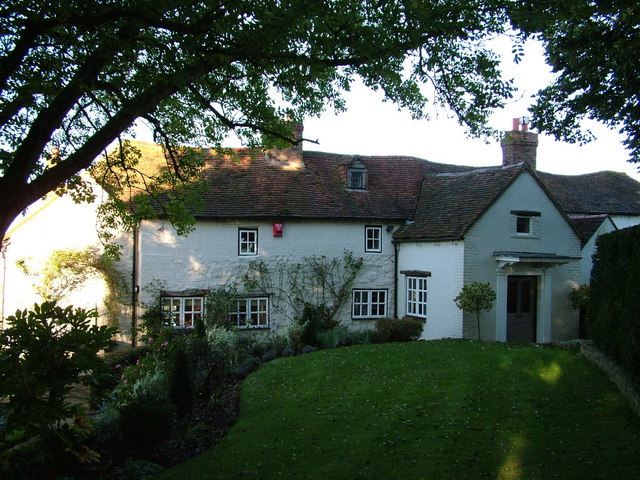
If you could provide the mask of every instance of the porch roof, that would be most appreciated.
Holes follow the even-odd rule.
[[[567,263],[580,261],[583,258],[579,256],[568,256],[551,253],[525,252],[499,251],[494,252],[494,257],[499,264],[500,268],[517,263],[538,264],[548,267],[562,265]]]

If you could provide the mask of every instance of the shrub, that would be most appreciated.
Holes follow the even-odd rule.
[[[412,319],[397,319],[383,318],[376,321],[376,331],[375,340],[381,343],[414,341],[419,338],[423,330],[424,322],[420,320]]]
[[[183,418],[191,413],[193,405],[193,384],[191,371],[186,351],[186,347],[182,344],[174,350],[169,368],[168,387],[168,395],[175,407],[178,417]]]
[[[147,393],[142,393],[120,407],[119,422],[120,431],[122,436],[122,441],[126,446],[136,450],[147,451],[158,445],[172,433],[176,419],[176,412],[175,407],[167,398]]]
[[[27,438],[37,436],[42,443],[45,451],[56,457],[70,453],[80,457],[89,453],[81,444],[81,430],[62,420],[75,417],[83,413],[80,405],[68,403],[67,399],[74,383],[87,383],[90,376],[87,372],[97,373],[104,369],[104,362],[96,354],[113,343],[111,339],[116,332],[116,328],[98,327],[92,324],[98,313],[70,307],[61,308],[54,302],[45,302],[29,310],[17,311],[15,315],[5,319],[9,327],[0,333],[0,398],[7,398],[7,402],[2,404],[1,416],[6,417],[6,430],[11,431],[23,431]]]
[[[318,335],[322,332],[334,329],[339,325],[338,321],[334,319],[329,308],[325,305],[313,305],[306,302],[301,315],[297,322],[302,328],[300,336],[300,340],[303,345],[310,345],[316,347],[320,346]]]
[[[90,386],[90,405],[95,408],[107,400],[118,384],[123,370],[127,367],[135,364],[145,355],[151,351],[147,345],[132,347],[107,353],[103,357],[106,368],[100,372],[95,372],[90,379],[89,388]]]

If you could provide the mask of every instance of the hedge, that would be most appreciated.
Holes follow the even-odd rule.
[[[597,241],[597,245],[590,285],[590,296],[586,317],[586,327],[589,335],[600,349],[623,365],[634,376],[640,379],[640,225],[600,236]]]

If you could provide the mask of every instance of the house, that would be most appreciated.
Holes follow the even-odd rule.
[[[167,222],[157,218],[143,221],[136,233],[137,261],[135,272],[142,302],[149,303],[159,295],[176,324],[189,326],[203,309],[205,291],[241,277],[253,259],[293,264],[308,256],[340,257],[346,249],[363,260],[363,268],[353,286],[351,299],[340,312],[342,322],[354,328],[371,326],[373,320],[383,317],[414,317],[426,320],[422,338],[478,337],[475,319],[457,309],[453,299],[464,285],[474,281],[489,282],[498,295],[495,308],[481,316],[481,338],[488,340],[545,342],[575,338],[578,334],[578,313],[571,307],[567,294],[588,276],[593,239],[605,231],[640,220],[640,185],[625,175],[609,172],[585,176],[561,176],[536,172],[537,134],[514,129],[503,139],[503,165],[482,169],[435,163],[415,158],[342,155],[304,151],[299,147],[267,153],[239,149],[226,158],[204,151],[211,187],[205,195],[206,207],[199,213],[196,230],[187,237],[179,237]],[[288,316],[273,307],[273,291],[256,297],[248,295],[238,306],[244,317],[241,327],[277,331],[288,324]],[[140,144],[145,159],[160,158],[162,152],[157,146]],[[163,288],[150,291],[144,286],[163,284]]]
[[[82,250],[88,247],[100,245],[96,231],[96,204],[77,204],[68,196],[62,197],[50,192],[46,197],[33,204],[25,214],[15,220],[8,230],[3,245],[0,258],[0,317],[3,321],[18,310],[32,307],[34,303],[43,302],[43,272],[53,253],[62,250]],[[104,314],[102,299],[106,287],[103,279],[98,276],[92,275],[80,287],[76,287],[72,295],[73,306],[89,309],[95,308]],[[69,292],[59,292],[60,302],[67,302]],[[100,195],[100,188],[95,185],[96,194]]]
[[[503,163],[497,167],[477,168],[436,163],[411,157],[343,155],[303,150],[301,146],[266,152],[240,148],[227,156],[200,150],[206,162],[205,174],[210,182],[194,231],[183,238],[162,218],[144,220],[133,233],[121,235],[124,248],[121,270],[133,279],[134,305],[160,303],[174,324],[189,327],[203,313],[207,291],[240,280],[257,259],[269,265],[294,265],[309,256],[339,258],[348,250],[364,264],[353,284],[350,297],[338,313],[342,323],[352,328],[366,328],[381,317],[415,317],[425,321],[422,338],[463,337],[502,341],[545,342],[575,338],[578,334],[579,317],[568,301],[568,293],[588,277],[595,238],[602,233],[640,222],[640,184],[627,176],[612,172],[575,176],[550,175],[536,170],[537,135],[515,125],[502,141]],[[288,326],[292,314],[280,304],[274,291],[244,292],[231,315],[240,328],[274,333]],[[453,300],[464,285],[473,281],[488,282],[498,295],[493,310],[482,314],[478,333],[475,318],[459,310]],[[158,164],[163,161],[163,151],[158,145],[135,142],[146,164]],[[134,309],[134,320],[142,310]]]

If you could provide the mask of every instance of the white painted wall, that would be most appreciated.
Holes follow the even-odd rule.
[[[364,234],[366,225],[376,225],[376,222],[336,221],[284,221],[284,233],[282,237],[273,237],[272,221],[238,220],[200,221],[193,232],[186,237],[179,237],[169,223],[154,220],[141,222],[140,270],[141,302],[152,304],[156,293],[150,285],[160,282],[166,290],[175,291],[214,288],[233,281],[240,281],[246,272],[250,261],[258,259],[273,262],[282,259],[288,262],[299,262],[305,257],[314,256],[343,257],[345,249],[364,259],[364,266],[354,284],[353,288],[373,288],[388,289],[388,312],[393,313],[394,250],[391,242],[392,234],[382,223],[383,253],[365,253]],[[258,228],[259,256],[238,256],[238,232],[238,228]],[[371,322],[351,321],[350,300],[340,314],[341,321],[355,329]],[[288,320],[271,308],[271,327],[276,330],[288,325]]]
[[[34,285],[41,283],[37,275],[54,251],[64,249],[83,249],[87,247],[100,245],[95,229],[97,204],[75,204],[69,196],[60,197],[50,193],[46,198],[34,204],[23,217],[16,219],[8,231],[9,244],[2,258],[0,280],[1,313],[3,318],[14,314],[17,309],[31,308],[33,304],[42,302],[42,298],[35,292]],[[103,314],[104,282],[97,278],[88,282],[67,298],[60,302],[61,306],[71,305],[88,309],[96,308]],[[17,264],[21,260],[35,276],[27,276]]]
[[[616,227],[610,219],[606,218],[582,249],[581,253],[582,257],[580,265],[580,284],[589,284],[591,273],[593,266],[593,258],[592,258],[596,251],[596,244],[597,238],[601,235],[615,231]]]
[[[555,254],[565,256],[580,257],[580,239],[563,215],[558,210],[530,173],[524,171],[465,235],[465,284],[475,281],[490,282],[499,295],[494,310],[481,316],[482,339],[500,340],[500,318],[506,316],[506,289],[499,286],[505,275],[539,275],[538,324],[542,328],[541,320],[547,322],[545,333],[539,328],[539,341],[552,341],[576,338],[578,333],[578,312],[572,308],[568,300],[569,290],[580,283],[580,263],[576,262],[545,269],[534,265],[517,264],[499,272],[494,251],[508,251]],[[540,211],[542,216],[534,218],[534,235],[528,238],[516,235],[515,217],[511,214],[512,210]],[[465,336],[476,338],[475,316],[465,314]],[[545,311],[544,299],[551,303],[547,306],[550,311]],[[543,287],[548,289],[543,299]],[[550,338],[540,338],[546,335]]]
[[[640,216],[633,216],[615,215],[611,215],[612,220],[618,229],[621,229],[640,224]]]
[[[431,276],[427,279],[427,320],[423,331],[422,338],[426,339],[449,338],[461,338],[463,331],[462,312],[457,308],[453,300],[458,294],[463,285],[464,259],[464,242],[416,242],[399,244],[398,260],[398,317],[406,316],[406,276],[399,273],[406,270],[419,270],[431,272]]]

